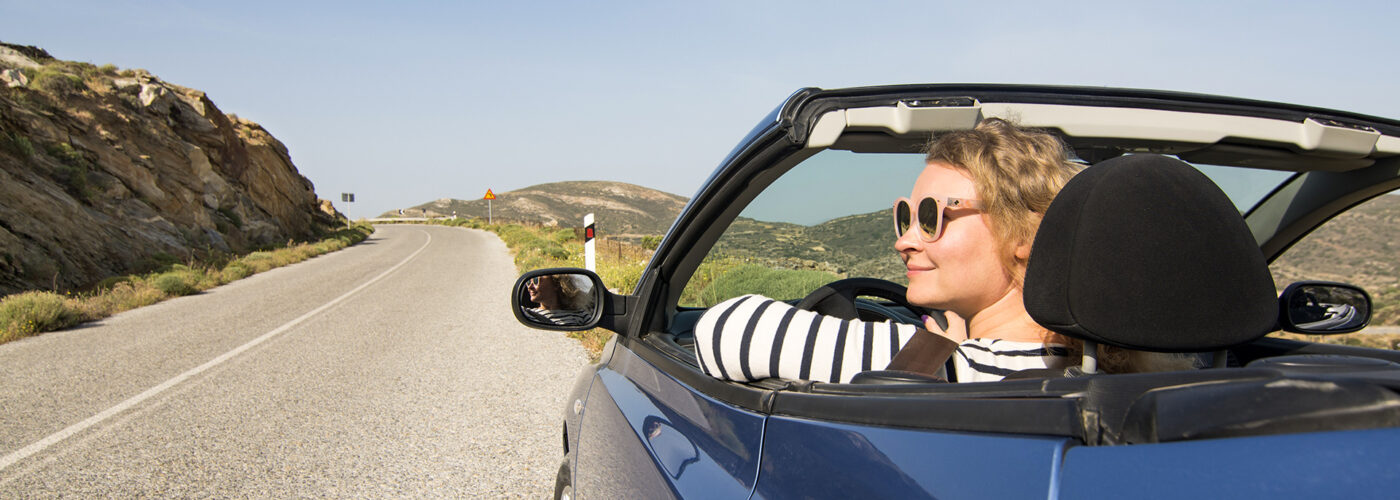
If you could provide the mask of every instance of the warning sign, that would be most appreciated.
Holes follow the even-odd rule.
[[[483,199],[488,200],[492,200],[496,199],[496,197],[492,191],[492,190],[488,189]]]

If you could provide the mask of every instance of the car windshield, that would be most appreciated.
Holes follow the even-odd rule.
[[[922,153],[859,153],[841,150],[824,150],[796,165],[769,186],[747,206],[725,232],[687,284],[679,305],[705,307],[742,294],[756,293],[783,300],[799,299],[828,282],[847,277],[872,277],[907,285],[904,266],[892,247],[894,238],[890,208],[896,198],[909,195],[910,187],[924,166]],[[1215,165],[1193,164],[1226,192],[1240,211],[1245,213],[1295,173]]]

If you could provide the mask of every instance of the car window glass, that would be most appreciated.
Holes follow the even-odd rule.
[[[896,198],[908,195],[914,180],[923,168],[922,154],[858,153],[827,149],[791,169],[754,199],[725,232],[685,287],[679,305],[706,307],[739,295],[757,293],[781,300],[800,299],[821,285],[846,277],[876,277],[906,285],[905,269],[893,248],[894,239],[891,206]]]
[[[1246,213],[1281,184],[1296,174],[1292,172],[1194,163],[1194,167],[1211,178],[1213,182],[1225,192],[1241,213]]]
[[[1344,212],[1315,229],[1272,262],[1270,267],[1276,286],[1279,290],[1296,281],[1311,280],[1339,281],[1360,286],[1373,297],[1372,327],[1392,327],[1394,331],[1375,330],[1382,333],[1400,333],[1400,274],[1400,190],[1371,199]]]

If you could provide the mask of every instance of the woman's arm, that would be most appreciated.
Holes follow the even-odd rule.
[[[789,304],[758,295],[746,295],[728,300],[713,307],[702,316],[695,327],[697,356],[703,371],[717,378],[740,381],[751,381],[772,377],[829,382],[847,382],[857,373],[870,370],[897,369],[926,373],[930,366],[935,373],[956,347],[956,343],[916,326],[891,322],[870,322],[837,318],[795,308]],[[900,351],[907,345],[920,347],[906,354]],[[902,365],[890,366],[893,359],[903,359]],[[909,344],[914,337],[920,341]]]

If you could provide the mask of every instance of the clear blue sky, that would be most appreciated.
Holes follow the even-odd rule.
[[[1067,84],[1190,91],[1305,104],[1400,118],[1400,69],[1393,57],[1400,45],[1400,4],[1389,2],[1020,2],[771,1],[661,2],[393,2],[0,0],[0,41],[43,47],[58,58],[149,70],[168,82],[204,90],[222,110],[259,122],[289,147],[294,164],[316,185],[316,192],[356,218],[445,197],[472,199],[546,182],[573,180],[621,180],[689,197],[742,135],[792,91],[807,85],[828,88],[891,83],[968,82]],[[358,202],[348,207],[338,201],[340,192],[356,192]]]

